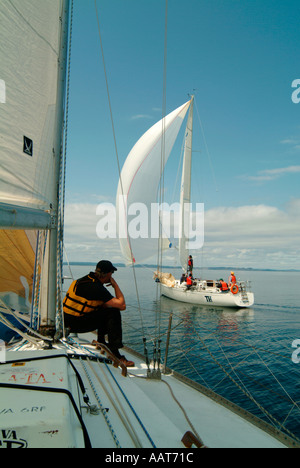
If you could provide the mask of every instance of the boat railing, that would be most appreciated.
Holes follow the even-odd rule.
[[[198,278],[194,278],[193,282],[193,286],[192,289],[198,291],[202,291],[214,289],[220,289],[220,285],[218,281],[216,280],[203,280]],[[251,281],[245,280],[247,281],[237,281],[237,284],[239,288],[239,291],[243,293],[250,292],[251,292]],[[187,286],[186,282],[181,283],[179,280],[176,280],[174,285],[177,287],[182,288],[187,288]]]
[[[247,292],[251,291],[251,281],[247,280],[245,281],[238,281],[237,283],[241,292]]]

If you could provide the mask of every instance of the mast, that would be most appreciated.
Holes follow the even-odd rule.
[[[180,220],[179,243],[179,252],[181,265],[184,270],[187,270],[188,248],[188,242],[190,230],[190,214],[191,186],[192,153],[193,123],[193,116],[194,96],[192,96],[190,103],[190,109],[187,122],[186,130],[185,143],[181,183],[180,206]]]
[[[51,327],[55,327],[56,313],[56,306],[58,298],[57,295],[61,292],[57,288],[57,277],[58,263],[60,260],[58,256],[60,237],[59,239],[58,225],[59,209],[60,177],[62,161],[62,154],[64,122],[64,107],[65,101],[66,79],[68,43],[69,14],[70,0],[63,0],[61,21],[62,25],[61,30],[61,39],[59,60],[57,94],[58,104],[56,108],[56,139],[54,151],[55,155],[55,183],[53,186],[53,193],[52,200],[55,200],[55,206],[52,207],[53,212],[54,226],[49,232],[49,246],[48,279],[48,286],[47,290],[48,294],[47,300],[46,315],[42,309],[41,326]]]

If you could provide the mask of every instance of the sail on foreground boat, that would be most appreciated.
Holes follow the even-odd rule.
[[[164,167],[167,162],[185,116],[189,109],[186,127],[180,198],[179,231],[179,241],[178,245],[179,257],[182,268],[186,271],[189,252],[191,208],[191,179],[192,155],[193,121],[194,96],[191,100],[172,112],[148,130],[135,145],[128,156],[121,172],[116,201],[117,211],[117,219],[120,220],[119,231],[120,246],[127,264],[138,263],[143,263],[154,255],[158,248],[158,240],[149,233],[146,240],[143,236],[138,237],[130,235],[130,207],[139,202],[145,207],[148,213],[152,213],[152,208],[157,202],[158,189]],[[192,288],[188,288],[186,282],[182,283],[170,275],[158,271],[153,277],[161,283],[161,294],[177,301],[203,305],[230,307],[251,307],[254,302],[254,295],[249,289],[249,285],[245,282],[240,282],[225,293],[221,289],[218,281],[210,280],[198,280],[194,279]],[[162,145],[165,145],[165,154],[162,159]]]
[[[297,445],[295,441],[275,429],[226,402],[215,394],[171,372],[167,372],[163,377],[151,371],[149,364],[132,352],[136,365],[129,373],[102,345],[106,357],[91,344],[94,335],[89,334],[67,339],[63,332],[60,312],[61,286],[60,212],[61,196],[61,142],[63,127],[65,77],[69,0],[2,0],[0,4],[1,78],[6,82],[7,100],[1,105],[0,122],[0,183],[1,240],[10,232],[17,237],[20,257],[16,256],[16,248],[6,245],[0,250],[3,302],[10,293],[22,296],[22,285],[28,284],[26,300],[32,303],[33,320],[25,332],[20,331],[21,340],[6,347],[0,346],[0,448],[143,447],[166,447],[223,446],[284,447]],[[15,284],[6,281],[9,264],[13,266]],[[34,243],[29,241],[38,229],[34,262]],[[7,301],[5,308],[7,313],[16,313]],[[34,263],[34,281],[30,278]]]
[[[36,231],[12,230],[0,229],[0,247],[1,251],[0,258],[0,313],[4,321],[9,318],[12,322],[13,327],[20,324],[17,318],[7,314],[10,309],[16,311],[21,311],[20,318],[26,321],[27,325],[29,324],[33,290],[33,282],[35,261],[36,235]],[[12,329],[0,322],[0,338],[7,342],[18,334]]]

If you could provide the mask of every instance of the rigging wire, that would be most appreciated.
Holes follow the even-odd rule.
[[[74,0],[71,0],[70,22],[69,39],[68,59],[67,74],[66,98],[65,115],[64,143],[63,154],[63,167],[61,184],[62,186],[61,208],[60,212],[61,222],[61,228],[60,239],[62,248],[61,255],[63,255],[64,243],[63,241],[64,237],[64,228],[65,206],[65,198],[66,176],[67,169],[66,165],[67,155],[68,133],[69,113],[70,93],[71,71],[72,42],[73,34],[73,28],[74,6]]]
[[[168,39],[168,0],[165,0],[165,20],[164,43],[164,51],[163,74],[163,82],[162,105],[162,128],[161,151],[160,183],[159,188],[159,206],[163,206],[164,198],[164,170],[166,153],[165,152],[165,126],[166,108],[167,90],[166,92],[167,84],[167,61]],[[155,322],[156,335],[154,349],[154,367],[157,358],[158,370],[160,366],[161,323],[161,282],[157,283],[157,295],[160,294],[159,302],[157,296],[157,303],[159,303],[159,310],[156,309]],[[157,258],[157,269],[159,273],[162,268],[163,259],[162,234],[162,223],[159,223],[159,234]],[[156,350],[156,339],[158,343],[158,350]]]
[[[216,192],[218,192],[219,191],[216,179],[216,177],[214,169],[212,162],[212,160],[208,146],[202,123],[196,101],[195,102],[196,111],[200,126],[203,138],[206,151],[211,169],[215,187]]]
[[[264,385],[265,388],[272,392],[277,394],[280,398],[285,400],[292,404],[291,409],[283,422],[278,421],[273,415],[260,404],[247,388],[244,382],[241,381],[240,377],[235,373],[235,368],[242,363],[239,363],[233,366],[217,337],[217,331],[213,332],[212,334],[216,340],[229,366],[229,371],[224,366],[214,355],[201,337],[194,323],[190,322],[193,330],[193,336],[196,337],[201,344],[203,349],[207,351],[212,360],[231,381],[245,396],[255,404],[274,426],[286,432],[294,439],[299,440],[284,424],[294,408],[300,410],[298,402],[294,401],[292,397],[287,392],[258,352],[259,351],[264,351],[270,354],[269,350],[265,350],[246,343],[242,339],[237,341],[244,346],[248,346],[251,350],[251,353],[246,357],[248,357],[252,354],[256,353],[260,360],[265,366],[268,371],[275,380],[284,391],[286,393],[286,397],[278,393],[274,392],[274,390]],[[187,358],[187,355],[191,350],[194,345],[187,349],[181,349],[181,345],[178,339],[178,346],[185,358]],[[251,377],[244,374],[257,384],[261,386],[263,385]],[[193,366],[198,376],[202,378],[199,372]],[[235,374],[237,381],[232,377],[231,373]],[[207,388],[211,388],[207,383],[206,384]],[[216,385],[220,386],[221,381]],[[216,386],[212,389],[215,391]],[[278,354],[277,352],[272,354]]]
[[[113,117],[110,99],[106,69],[104,59],[103,46],[101,37],[99,16],[98,13],[96,0],[95,0],[95,4],[97,15],[98,28],[102,54],[107,91],[112,125],[116,153],[119,173],[121,174],[117,147],[116,142],[116,137],[114,128]],[[167,72],[166,74],[167,66],[167,30],[168,8],[168,0],[166,0],[165,38],[164,55],[164,68],[163,91],[163,103],[162,107],[163,117],[164,119],[166,112],[166,80]],[[199,335],[198,337],[213,359],[235,384],[251,399],[255,401],[251,395],[237,383],[235,381],[222,365],[216,360],[210,351],[202,341]],[[197,113],[204,139],[204,142],[212,170],[216,191],[218,191],[215,175],[213,170],[212,163],[206,140],[204,133],[197,106],[196,107]],[[156,328],[154,340],[161,338],[161,306],[159,306],[160,312],[156,311],[157,314],[156,319]],[[158,267],[162,265],[162,249],[158,249]],[[163,171],[161,171],[162,175],[162,181],[159,194],[161,202],[163,201]],[[162,145],[161,166],[164,161],[164,146],[165,144],[163,136],[162,141]],[[141,314],[139,296],[137,292],[138,304],[138,308]],[[134,265],[133,266],[134,275],[136,284]],[[143,336],[144,334],[144,326],[142,326]],[[164,120],[162,120],[162,126],[164,126]],[[165,130],[162,127],[163,135]],[[155,343],[153,347],[156,347]],[[271,415],[272,420],[274,419]],[[122,180],[121,185],[122,187]]]
[[[116,158],[120,182],[123,201],[125,205],[125,200],[122,180],[121,173],[121,169],[116,136],[112,107],[111,103],[109,87],[108,78],[105,59],[100,23],[99,13],[98,11],[97,0],[94,0],[96,15],[100,45],[106,86],[107,95],[111,122],[112,128],[115,151]],[[144,323],[140,301],[135,268],[134,260],[130,242],[130,238],[128,237],[132,259],[132,268],[137,300],[138,301],[139,313],[140,318],[143,337],[144,346],[144,350],[147,366],[148,364],[148,353],[146,345],[145,330]]]
[[[58,223],[57,263],[57,300],[56,323],[56,327],[57,331],[65,336],[65,332],[63,308],[62,300],[63,266],[64,240],[64,228],[65,206],[66,169],[67,151],[69,113],[70,91],[71,61],[72,49],[73,24],[74,8],[74,0],[71,0],[69,35],[68,60],[67,67],[66,99],[64,122],[64,138],[63,145],[61,149],[60,179],[59,190]]]
[[[0,300],[1,305],[0,306],[0,323],[4,324],[6,327],[14,332],[18,333],[21,337],[29,342],[35,346],[39,349],[41,348],[41,345],[37,339],[38,338],[49,342],[53,340],[46,338],[38,333],[32,329],[8,306],[5,303],[1,298]],[[4,309],[6,314],[11,315],[21,325],[14,325],[6,316],[1,313],[2,308]],[[22,331],[19,326],[21,326],[26,331]],[[28,331],[30,334],[29,336]]]
[[[289,393],[284,388],[260,354],[262,352],[276,356],[285,357],[290,361],[290,356],[286,355],[256,346],[254,346],[246,341],[239,339],[234,342],[244,347],[249,348],[249,354],[236,364],[231,363],[231,362],[217,337],[218,330],[212,331],[204,327],[200,327],[205,331],[210,331],[209,335],[202,339],[193,322],[189,321],[192,328],[192,335],[196,341],[192,341],[189,347],[182,347],[182,343],[177,334],[174,335],[177,343],[175,349],[179,351],[173,358],[173,369],[178,362],[182,369],[182,358],[186,359],[207,388],[215,392],[216,388],[220,386],[226,377],[251,401],[257,406],[274,427],[276,427],[290,435],[294,440],[300,440],[286,426],[286,422],[293,410],[300,411],[299,402],[295,401]],[[251,380],[251,382],[268,391],[281,399],[291,404],[291,408],[282,423],[276,418],[258,402],[253,393],[240,378],[236,371]],[[241,370],[237,368],[251,356],[256,354],[271,376],[283,390],[285,395],[275,390],[272,386],[264,384]],[[190,358],[189,355],[194,348],[197,353],[198,361],[200,357],[198,348],[199,342],[201,345],[201,349],[208,353],[210,359],[201,356],[201,362],[205,362],[207,365],[213,362],[220,368],[224,375],[223,379],[212,387],[203,377]],[[206,344],[207,339],[215,339],[228,365],[224,366],[216,356],[212,352]],[[181,314],[177,314],[173,312],[173,314],[180,322],[172,327],[172,331],[184,323],[186,324],[186,318],[183,318]]]

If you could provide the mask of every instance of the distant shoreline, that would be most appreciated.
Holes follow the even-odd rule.
[[[300,270],[294,269],[272,269],[250,268],[236,267],[230,266],[232,267],[205,267],[206,270],[213,270],[248,271],[264,271],[273,272],[271,271],[278,272],[300,272]],[[95,262],[64,262],[63,265],[78,266],[95,266]],[[135,268],[144,268],[144,267],[157,270],[157,265],[150,265],[144,264],[146,265],[135,265]],[[163,269],[175,269],[182,270],[181,266],[165,266],[164,264]],[[121,268],[126,267],[126,265],[121,263],[114,263],[115,266]]]

